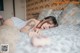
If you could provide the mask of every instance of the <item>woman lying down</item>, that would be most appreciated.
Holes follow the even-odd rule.
[[[51,16],[50,16],[48,17],[47,17],[40,21],[35,22],[36,24],[31,30],[29,33],[29,37],[33,38],[32,39],[32,45],[38,47],[40,47],[45,46],[50,44],[50,39],[46,36],[45,36],[39,32],[42,30],[47,29],[54,27],[57,27],[58,25],[57,21],[56,21],[55,17]],[[25,28],[24,27],[24,29],[25,29]],[[23,31],[24,31],[24,30],[23,29]]]
[[[50,44],[50,41],[48,37],[44,36],[38,32],[41,30],[42,30],[54,27],[58,26],[57,22],[55,18],[56,17],[50,16],[48,17],[47,17],[40,21],[35,19],[30,19],[30,20],[25,22],[23,21],[18,18],[16,18],[14,17],[5,21],[4,24],[17,27],[19,30],[20,28],[20,30],[23,35],[25,32],[26,36],[27,36],[28,33],[29,38],[31,38],[32,45],[38,47],[40,47]],[[23,33],[23,32],[24,32],[24,33]]]
[[[23,25],[23,24],[21,24],[22,22],[20,22],[19,21],[17,22],[16,19],[21,20],[17,18],[12,18],[9,20],[4,22],[4,24],[6,24],[6,25],[14,26],[17,27],[18,29],[20,29],[21,32],[21,35],[20,36],[21,36],[21,38],[17,44],[16,51],[17,50],[16,53],[79,53],[80,52],[80,34],[79,33],[80,33],[80,27],[75,27],[75,26],[63,26],[62,24],[61,26],[58,26],[57,22],[55,21],[53,23],[54,23],[54,25],[51,25],[52,22],[51,21],[50,22],[47,22],[47,20],[50,20],[51,18],[49,19],[46,18],[47,20],[44,19],[44,21],[42,20],[42,21],[37,21],[38,20],[32,19],[36,21],[31,22],[30,20],[27,24],[28,26],[25,26],[26,24]],[[44,31],[47,33],[43,33],[41,34],[41,33],[39,33],[41,29],[41,32],[43,31],[44,32]],[[50,27],[51,28],[45,31],[45,27],[46,29]],[[35,27],[29,28],[30,26],[34,26]],[[58,26],[58,27],[55,28],[52,28],[52,27]],[[15,23],[20,23],[21,25],[19,25]],[[31,24],[28,24],[28,23],[31,23]],[[33,24],[36,23],[36,25]],[[24,24],[25,22],[23,22]],[[7,22],[8,24],[6,24]],[[20,28],[19,26],[21,26]],[[29,29],[31,29],[30,31]],[[24,34],[23,32],[25,32]],[[31,45],[31,43],[33,44]],[[49,43],[51,44],[49,45]],[[34,48],[33,46],[35,46]],[[45,48],[44,46],[46,46]],[[14,25],[11,25],[14,24]],[[27,29],[27,30],[24,30]],[[30,42],[30,41],[32,41]],[[34,45],[32,46],[32,45]],[[39,24],[38,24],[39,23]],[[43,23],[44,23],[44,24]],[[17,25],[18,25],[18,26]],[[45,35],[45,36],[44,36]],[[46,45],[47,45],[47,46]]]

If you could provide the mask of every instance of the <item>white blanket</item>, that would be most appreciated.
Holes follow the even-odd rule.
[[[17,48],[17,52],[15,53],[80,53],[80,26],[71,26],[73,25],[68,26],[60,25],[62,26],[58,26],[58,27],[45,30],[41,31],[42,34],[49,37],[50,39],[51,37],[51,42],[52,40],[51,45],[44,47],[39,48],[35,47],[34,47],[31,45],[29,37],[26,37],[26,34],[20,35],[22,36],[21,39],[23,41],[19,41]]]

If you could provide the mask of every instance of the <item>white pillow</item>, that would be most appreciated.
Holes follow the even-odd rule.
[[[75,25],[80,23],[80,10],[77,6],[73,4],[69,4],[64,10],[58,19],[58,24],[61,24],[59,25],[64,24],[70,24]]]
[[[40,14],[38,18],[38,20],[41,20],[50,15],[52,11],[52,9],[43,9]]]
[[[13,22],[15,27],[17,27],[19,29],[23,28],[27,23],[27,21],[25,21],[19,18],[15,17],[11,17],[11,19]]]
[[[57,20],[59,16],[62,12],[62,10],[54,10],[56,11],[51,11],[53,12],[49,15],[52,16],[56,17]]]
[[[52,16],[56,17],[56,20],[60,14],[61,14],[62,10],[57,10],[47,9],[43,9],[41,13],[40,14],[38,19],[41,20],[45,18],[45,17]]]

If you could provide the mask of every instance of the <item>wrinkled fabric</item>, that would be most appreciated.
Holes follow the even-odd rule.
[[[16,17],[12,17],[11,19],[13,22],[15,27],[17,27],[19,29],[23,28],[27,23],[27,21],[22,20]]]
[[[16,50],[20,52],[17,52],[17,53],[21,52],[19,53],[80,53],[80,26],[78,25],[75,26],[71,25],[67,26],[69,25],[61,25],[59,26],[54,28],[43,30],[42,29],[41,34],[43,34],[45,36],[49,37],[51,40],[51,44],[47,46],[41,47],[33,47],[31,44],[30,40],[28,36],[26,38],[26,34],[25,37],[23,33],[23,36],[21,38],[21,42],[20,40],[18,44],[20,45],[17,46],[18,50]]]
[[[69,25],[73,25],[80,24],[80,8],[77,8],[79,7],[73,4],[69,4],[64,10],[60,16],[59,16],[58,20],[57,20],[59,25],[66,25],[64,24]]]
[[[43,9],[38,18],[38,20],[40,20],[45,19],[43,18],[50,16],[54,16],[57,20],[58,18],[58,17],[62,12],[62,10],[58,10],[48,9]]]

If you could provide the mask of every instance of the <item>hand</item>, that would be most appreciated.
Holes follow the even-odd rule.
[[[29,33],[29,37],[31,37],[40,36],[40,32],[30,31]]]

